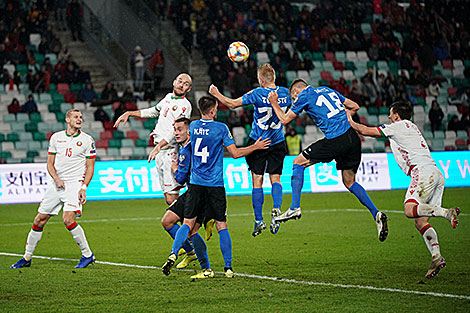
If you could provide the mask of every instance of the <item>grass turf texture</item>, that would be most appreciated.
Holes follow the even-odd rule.
[[[233,248],[233,267],[236,272],[308,281],[360,285],[470,296],[470,217],[460,216],[460,225],[454,230],[445,219],[435,218],[430,220],[438,234],[442,253],[448,262],[438,277],[426,281],[424,276],[430,263],[430,256],[421,236],[404,214],[388,213],[390,234],[384,243],[378,242],[375,224],[370,214],[350,193],[327,193],[323,194],[302,194],[302,220],[283,223],[278,234],[273,235],[267,230],[254,239],[251,235],[253,224],[252,220],[251,197],[228,197],[229,226]],[[140,311],[232,312],[313,312],[335,311],[440,312],[444,311],[465,312],[470,311],[470,300],[372,290],[323,286],[314,286],[244,277],[226,278],[221,274],[212,279],[190,282],[190,272],[174,270],[168,278],[157,269],[141,269],[95,264],[84,270],[73,269],[77,262],[33,259],[32,267],[18,270],[8,269],[19,257],[0,256],[0,312],[38,311],[67,312],[78,310],[87,312]],[[152,200],[90,202],[86,204],[81,224],[85,230],[90,245],[98,260],[131,264],[161,266],[169,254],[172,242],[169,236],[161,227],[159,218],[163,215],[166,207],[162,199]],[[37,204],[0,206],[0,251],[23,254],[26,237],[36,212]],[[36,250],[35,255],[77,259],[81,256],[79,250],[59,217],[53,217],[45,228],[43,237]],[[368,193],[379,209],[401,211],[405,190]],[[443,204],[447,206],[459,205],[467,215],[470,210],[469,188],[446,189]],[[214,234],[212,239],[207,243],[212,269],[222,273],[223,261],[219,247],[218,235]],[[264,215],[266,222],[270,221],[271,196],[265,195]],[[363,212],[325,211],[334,209],[359,209]],[[290,203],[290,195],[285,195],[283,209]],[[27,223],[28,225],[5,226],[12,223]],[[91,220],[111,219],[103,223]],[[148,218],[144,220],[130,220],[133,218]]]

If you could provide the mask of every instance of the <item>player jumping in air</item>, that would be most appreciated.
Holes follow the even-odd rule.
[[[264,173],[269,173],[272,188],[273,208],[270,229],[273,234],[277,233],[279,229],[279,223],[274,220],[279,215],[282,202],[282,187],[280,178],[282,173],[284,159],[287,154],[287,149],[282,124],[274,113],[271,106],[267,100],[268,94],[272,91],[278,92],[278,102],[280,107],[285,111],[291,105],[291,100],[288,89],[284,87],[279,87],[275,85],[275,81],[276,77],[275,72],[271,65],[267,64],[263,64],[257,69],[259,87],[250,91],[237,99],[231,99],[222,95],[214,84],[209,87],[209,93],[216,97],[221,103],[233,109],[245,105],[253,104],[255,108],[254,113],[251,133],[248,145],[254,143],[259,137],[266,138],[270,138],[271,142],[269,149],[256,151],[245,157],[252,175],[253,190],[252,188],[252,201],[255,217],[255,223],[252,235],[257,237],[266,227],[262,213],[264,198],[263,187]]]
[[[448,219],[454,229],[458,224],[457,217],[461,211],[458,207],[447,209],[441,207],[442,198],[445,184],[444,178],[432,158],[426,142],[416,125],[410,121],[412,114],[412,108],[404,102],[396,102],[391,105],[389,117],[391,124],[386,124],[379,127],[370,127],[356,123],[350,118],[351,126],[358,132],[363,135],[375,137],[384,137],[390,139],[390,146],[397,162],[407,176],[411,176],[411,181],[405,197],[404,205],[405,215],[409,218],[414,218],[416,228],[421,234],[432,257],[431,265],[426,274],[426,278],[431,278],[437,275],[441,269],[446,266],[446,261],[441,255],[436,230],[428,223],[429,217],[442,217]]]
[[[114,125],[117,128],[122,121],[125,126],[130,115],[131,116],[145,118],[154,118],[159,116],[158,121],[153,131],[150,135],[154,137],[155,147],[149,157],[155,158],[156,162],[156,167],[162,190],[167,204],[170,205],[178,198],[180,186],[176,181],[171,170],[171,164],[176,162],[178,150],[174,135],[173,124],[176,118],[182,116],[190,118],[192,108],[191,104],[186,98],[186,94],[191,90],[192,84],[191,76],[183,73],[177,76],[173,83],[173,92],[168,94],[154,107],[146,109],[126,112],[118,118]]]
[[[35,249],[42,236],[44,227],[50,218],[57,215],[63,207],[63,221],[81,250],[82,256],[76,268],[84,268],[94,261],[95,257],[90,249],[82,227],[74,220],[81,216],[82,206],[86,201],[86,189],[93,176],[96,153],[93,137],[81,131],[82,121],[82,115],[78,109],[72,109],[67,112],[65,120],[67,124],[67,129],[51,135],[48,152],[47,169],[52,181],[40,204],[31,230],[28,235],[24,257],[10,267],[19,268],[31,266],[31,259]]]
[[[278,96],[276,92],[271,92],[268,98],[276,114],[282,123],[286,125],[296,118],[304,109],[324,133],[325,138],[313,143],[294,159],[293,172],[291,180],[292,188],[292,206],[275,220],[282,222],[292,219],[299,219],[301,215],[300,203],[301,191],[304,181],[304,172],[306,167],[321,162],[331,162],[334,158],[338,170],[342,170],[342,180],[347,189],[356,196],[361,203],[369,210],[376,223],[379,241],[384,241],[388,236],[387,216],[382,212],[378,211],[363,187],[355,181],[355,176],[361,161],[361,142],[359,137],[348,122],[347,111],[353,116],[360,107],[353,101],[346,98],[339,93],[327,87],[314,88],[301,79],[295,79],[290,88],[290,94],[294,101],[290,110],[285,114],[278,103]]]
[[[269,148],[270,143],[269,139],[258,139],[254,144],[244,148],[237,148],[226,124],[214,121],[217,114],[217,103],[215,98],[208,96],[202,96],[198,103],[201,114],[201,119],[190,123],[190,134],[192,151],[190,177],[190,184],[188,188],[184,212],[184,224],[177,230],[171,253],[162,268],[164,274],[168,276],[177,259],[177,255],[184,241],[196,233],[200,225],[196,221],[197,216],[204,215],[206,219],[214,219],[216,228],[219,234],[220,246],[225,264],[224,271],[226,277],[230,278],[234,276],[232,268],[232,250],[231,239],[227,227],[226,217],[227,213],[226,198],[223,175],[223,147],[225,146],[233,158],[243,157],[256,150]]]

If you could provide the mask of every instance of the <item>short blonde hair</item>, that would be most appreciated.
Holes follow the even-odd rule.
[[[71,114],[74,112],[82,113],[79,111],[81,110],[75,109],[71,109],[66,112],[66,116],[64,117],[69,118],[70,118]]]
[[[274,82],[275,78],[275,71],[273,67],[268,63],[266,63],[259,66],[257,71],[259,76],[263,78],[266,82]]]

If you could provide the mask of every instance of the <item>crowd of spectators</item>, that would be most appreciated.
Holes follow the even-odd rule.
[[[184,39],[184,45],[189,51],[198,47],[209,65],[209,75],[213,83],[222,91],[228,91],[232,97],[238,97],[257,85],[256,72],[256,62],[252,59],[239,68],[227,59],[226,50],[231,41],[243,41],[250,49],[252,55],[259,51],[268,52],[270,62],[277,72],[277,85],[287,86],[286,71],[309,70],[315,69],[309,53],[333,51],[366,51],[369,59],[373,61],[381,60],[397,63],[397,69],[404,69],[399,76],[397,71],[384,72],[370,66],[367,72],[360,74],[350,82],[342,79],[329,81],[329,86],[357,101],[362,106],[389,106],[393,101],[402,100],[417,105],[416,97],[439,96],[441,83],[447,79],[431,71],[438,61],[450,59],[470,60],[470,23],[465,12],[470,12],[470,3],[463,1],[427,1],[423,3],[412,0],[407,6],[394,1],[322,1],[315,4],[306,4],[300,7],[285,0],[226,2],[210,0],[181,0],[172,2],[169,16]],[[371,33],[362,32],[361,23],[368,23],[371,27]],[[292,53],[285,47],[284,42],[291,43],[296,51],[302,54]],[[273,42],[279,42],[278,52],[274,53]],[[468,109],[463,108],[463,120],[467,119]],[[466,68],[465,76],[470,78],[470,68]],[[417,95],[414,90],[420,90],[425,93]],[[459,89],[458,95],[466,93]]]

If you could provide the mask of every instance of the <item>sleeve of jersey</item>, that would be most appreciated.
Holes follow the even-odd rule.
[[[176,172],[175,170],[175,180],[181,185],[185,184],[188,180],[189,182],[189,164],[184,164],[187,162],[180,162],[182,163],[178,164],[178,168]]]
[[[49,143],[48,152],[49,155],[56,155],[57,151],[55,143],[55,136],[53,136],[55,135],[51,136]]]
[[[96,157],[96,150],[94,141],[90,136],[90,141],[85,153],[86,158],[89,159],[95,159]]]
[[[307,103],[307,98],[302,95],[301,95],[293,102],[291,107],[291,111],[298,115],[300,114]]]
[[[233,137],[230,132],[227,126],[224,123],[224,132],[223,143],[225,147],[227,147],[233,144],[235,144]]]
[[[378,126],[377,129],[383,137],[389,137],[393,136],[394,130],[393,124],[385,124]]]
[[[334,91],[337,95],[341,103],[344,103],[345,99],[346,99],[342,94],[337,91]]]
[[[256,99],[255,90],[253,90],[246,93],[242,96],[242,105],[245,105],[254,104]]]
[[[139,112],[141,112],[141,118],[154,118],[158,116],[159,115],[159,111],[156,105],[155,107],[147,108],[148,109],[143,109]]]

